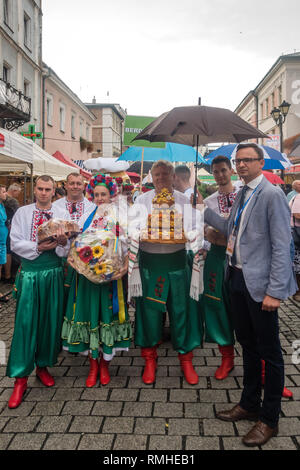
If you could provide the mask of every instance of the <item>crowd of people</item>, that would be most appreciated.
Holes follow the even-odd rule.
[[[48,174],[37,178],[34,189],[35,203],[19,208],[10,202],[11,211],[5,211],[6,188],[0,186],[0,264],[6,264],[6,238],[9,230],[10,248],[20,259],[21,266],[16,278],[14,293],[17,301],[14,333],[7,368],[7,376],[15,379],[14,389],[8,404],[9,408],[16,408],[22,403],[29,375],[36,369],[37,378],[47,387],[54,386],[54,380],[47,368],[55,365],[62,347],[70,352],[88,355],[90,367],[85,386],[94,387],[99,379],[102,386],[110,382],[109,365],[117,351],[128,351],[131,342],[140,347],[145,364],[141,380],[146,384],[155,383],[157,364],[157,349],[163,340],[163,328],[167,312],[170,324],[171,343],[178,356],[179,365],[188,384],[196,386],[199,379],[192,362],[194,349],[202,346],[203,341],[218,344],[222,362],[215,372],[216,379],[225,380],[234,367],[234,339],[242,345],[244,376],[242,397],[233,409],[217,412],[217,418],[227,421],[251,420],[256,422],[243,439],[246,446],[262,445],[278,433],[278,424],[282,395],[291,398],[292,394],[284,385],[284,366],[279,337],[278,309],[281,301],[293,295],[300,300],[300,248],[294,245],[290,226],[300,226],[300,182],[294,183],[295,194],[289,202],[281,189],[268,182],[262,173],[264,162],[262,150],[254,144],[239,144],[234,162],[241,182],[233,184],[231,178],[233,172],[230,161],[221,155],[212,162],[212,172],[219,189],[203,201],[199,192],[196,206],[193,200],[193,190],[190,186],[190,171],[185,165],[174,168],[171,163],[161,160],[154,164],[151,171],[154,188],[137,197],[128,211],[128,243],[122,246],[124,264],[106,283],[96,284],[70,266],[66,260],[71,246],[67,234],[61,229],[49,240],[38,243],[38,228],[52,218],[75,221],[83,234],[91,229],[106,230],[107,222],[98,210],[103,204],[115,204],[122,189],[121,179],[103,175],[94,175],[89,184],[90,201],[84,195],[85,186],[82,176],[71,172],[65,185],[66,194],[57,190],[54,180]],[[172,195],[177,210],[182,213],[188,242],[170,243],[144,241],[138,237],[153,210],[153,201],[163,190]],[[128,312],[128,302],[135,307],[135,328],[133,332]],[[18,188],[14,185],[8,191],[10,199]],[[4,276],[9,279],[11,275],[7,268]]]

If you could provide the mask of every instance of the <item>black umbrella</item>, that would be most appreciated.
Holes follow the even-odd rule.
[[[141,173],[141,162],[139,161],[135,162],[134,162],[127,171],[130,172]],[[146,161],[144,161],[143,166],[143,173],[148,173],[151,169],[153,165],[154,162]]]
[[[170,111],[161,115],[146,127],[132,140],[147,140],[151,142],[172,142],[179,143],[196,147],[196,180],[197,182],[198,150],[199,144],[204,145],[208,143],[227,142],[240,142],[247,139],[258,138],[267,138],[269,137],[231,111],[223,108],[219,108],[204,106],[188,106],[186,107],[177,107]],[[195,183],[194,199],[196,199],[197,188]]]

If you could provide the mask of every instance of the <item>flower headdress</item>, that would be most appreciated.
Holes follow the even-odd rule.
[[[122,192],[125,193],[130,193],[134,190],[135,186],[132,184],[128,182],[124,182],[122,186]]]
[[[95,187],[101,185],[107,187],[110,193],[110,196],[113,197],[117,194],[117,190],[118,190],[116,179],[115,179],[110,176],[105,175],[101,174],[96,174],[91,178],[87,187],[86,190],[90,200],[94,200],[94,191]]]
[[[143,184],[142,188],[142,192],[145,193],[150,191],[154,189],[154,187],[152,183],[146,183],[144,184]]]

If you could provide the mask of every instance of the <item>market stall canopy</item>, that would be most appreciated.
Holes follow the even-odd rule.
[[[66,179],[72,170],[70,170],[70,166],[58,161],[52,156],[46,152],[40,147],[29,139],[24,138],[16,133],[1,129],[0,136],[0,172],[5,173],[17,172],[29,174],[31,173],[31,164],[33,167],[33,176],[40,176],[46,174],[53,177],[57,181]],[[79,169],[75,169],[73,170],[79,173]]]
[[[40,147],[36,144],[33,144],[33,156],[34,160],[33,165],[34,175],[39,175],[46,174],[51,176],[55,181],[65,180],[70,173],[73,172],[69,165],[59,161],[51,155],[46,152]],[[79,173],[79,168],[74,168],[74,172]]]
[[[8,131],[4,129],[1,129],[0,136],[0,165],[5,164],[9,164],[8,166],[10,171],[12,170],[15,163],[20,162],[24,162],[31,163],[33,162],[32,141],[21,136],[15,133]]]
[[[56,151],[53,155],[54,158],[68,166],[73,168],[70,170],[69,168],[69,172],[70,174],[73,170],[72,169],[78,170],[83,177],[87,179],[89,179],[91,178],[91,174],[87,171],[86,171],[81,168],[76,164],[67,156],[59,151]]]

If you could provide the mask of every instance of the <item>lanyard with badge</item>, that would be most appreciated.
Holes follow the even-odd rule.
[[[227,245],[226,254],[232,257],[234,251],[237,235],[240,219],[245,208],[259,187],[261,185],[258,185],[244,204],[243,206],[238,209],[236,219],[235,217],[234,226],[232,232],[229,237]]]

